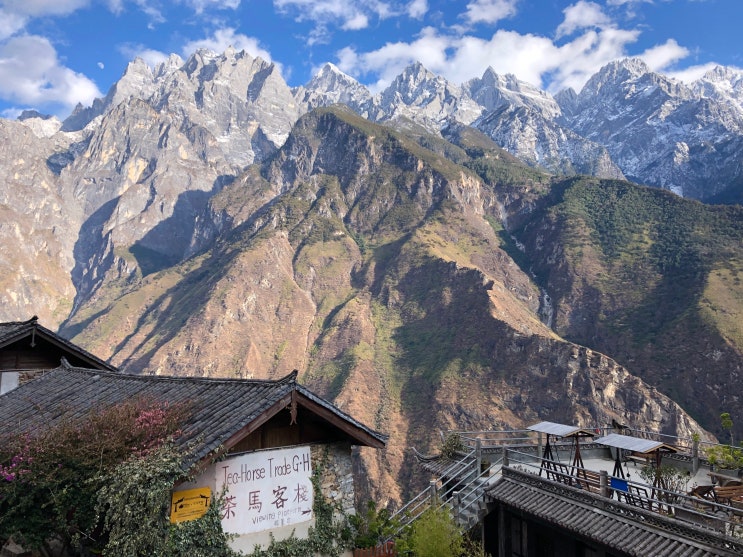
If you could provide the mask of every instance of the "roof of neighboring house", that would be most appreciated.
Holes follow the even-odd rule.
[[[420,466],[425,470],[438,477],[446,479],[456,479],[461,480],[465,479],[471,475],[476,459],[472,452],[466,454],[462,453],[450,457],[442,455],[425,455],[421,453],[413,446],[413,453]]]
[[[681,555],[692,555],[696,557],[730,556],[743,555],[743,542],[737,542],[708,530],[600,496],[550,481],[535,475],[504,467],[501,479],[486,491],[486,496],[492,500],[536,517],[543,521],[630,555],[652,555],[658,557],[673,557]]]
[[[37,316],[33,316],[30,320],[19,322],[0,322],[0,349],[4,348],[23,339],[30,338],[34,343],[38,339],[57,347],[70,358],[74,358],[91,368],[113,371],[117,371],[117,368],[85,350],[77,345],[39,324]]]
[[[388,437],[367,427],[297,383],[297,371],[279,380],[251,380],[137,375],[72,367],[64,360],[61,366],[18,388],[0,396],[0,430],[21,425],[27,431],[41,424],[52,424],[63,417],[72,418],[84,416],[94,409],[141,397],[174,404],[182,402],[189,404],[189,418],[181,427],[182,434],[178,441],[182,446],[194,441],[199,446],[191,461],[197,462],[221,447],[228,449],[252,433],[281,411],[292,405],[308,410],[344,432],[354,444],[382,448]]]

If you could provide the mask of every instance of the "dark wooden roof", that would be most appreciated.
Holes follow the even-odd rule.
[[[440,454],[436,455],[425,455],[413,447],[413,453],[418,463],[422,468],[438,478],[463,480],[472,475],[472,467],[476,461],[476,458],[470,454],[457,454],[452,457],[448,457]]]
[[[381,448],[386,444],[387,437],[370,429],[296,383],[296,371],[279,380],[253,380],[150,376],[77,368],[64,362],[61,366],[18,388],[0,396],[0,431],[20,428],[30,430],[43,424],[52,424],[61,418],[83,416],[95,408],[114,404],[137,397],[144,397],[159,401],[173,403],[184,402],[189,404],[189,418],[182,428],[183,434],[178,441],[184,445],[192,441],[199,447],[192,461],[197,462],[221,447],[228,449],[252,433],[295,401],[297,405],[317,414],[331,426],[341,430],[352,444]],[[287,410],[286,417],[288,426],[291,413]]]
[[[630,555],[652,555],[656,557],[674,557],[684,555],[692,555],[696,557],[743,556],[743,542],[737,542],[708,530],[574,488],[509,468],[503,468],[501,479],[486,491],[486,497],[491,500],[526,513],[555,526]]]
[[[84,365],[89,368],[113,371],[117,371],[116,367],[88,352],[82,348],[39,324],[37,316],[33,316],[30,320],[19,322],[0,322],[0,350],[25,339],[29,339],[32,347],[36,342],[46,342],[59,350],[60,357],[64,356],[70,361]]]

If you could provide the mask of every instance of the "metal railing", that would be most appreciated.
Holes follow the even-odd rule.
[[[519,430],[476,430],[472,431],[454,430],[447,433],[458,435],[468,447],[474,448],[477,440],[479,439],[483,449],[489,449],[501,447],[507,445],[512,447],[522,445],[530,446],[538,444],[538,435],[532,430],[523,429]],[[693,439],[632,428],[625,428],[621,430],[625,435],[662,442],[674,446],[684,452],[692,453]],[[587,426],[582,429],[595,432],[597,437],[604,436],[616,431],[613,427],[603,426]],[[700,441],[700,445],[713,445],[714,443]]]
[[[501,475],[504,457],[508,452],[507,462],[515,457],[514,465],[536,470],[541,469],[542,459],[538,449],[542,447],[542,438],[530,429],[491,431],[450,431],[449,434],[457,434],[469,450],[465,455],[437,474],[439,478],[435,480],[391,516],[402,525],[392,538],[409,526],[427,509],[433,506],[440,508],[447,506],[459,523],[470,525],[466,517],[478,516],[485,487]],[[649,486],[640,482],[626,480],[627,492],[608,486],[608,493],[612,496],[648,510],[662,511],[668,516],[685,516],[687,522],[697,520],[702,526],[712,524],[712,529],[719,532],[721,527],[727,534],[737,538],[743,537],[743,510],[717,502]],[[631,428],[625,428],[621,431],[626,435],[658,441],[675,446],[683,455],[699,457],[704,453],[698,449],[714,444],[675,436]],[[558,454],[574,450],[573,441],[561,441],[559,438],[551,443],[558,460],[549,462],[561,465]],[[596,433],[598,437],[617,431],[612,427],[598,426],[583,428]],[[552,473],[563,478],[568,486],[575,477],[575,472],[584,468],[571,467],[571,474],[565,474],[555,469]],[[494,452],[501,455],[484,471],[478,472],[478,467],[485,456],[492,458]],[[440,478],[449,478],[445,483]]]
[[[440,478],[431,482],[428,487],[419,493],[391,516],[391,520],[400,522],[400,528],[390,537],[395,537],[412,524],[429,508],[449,508],[457,522],[461,525],[471,526],[470,521],[463,518],[467,516],[477,516],[480,509],[480,503],[483,499],[484,488],[497,478],[500,474],[502,458],[498,459],[490,464],[486,469],[481,471],[476,468],[480,461],[474,449],[440,473],[441,478],[458,478],[463,477],[467,479],[458,482],[454,480],[447,482],[442,482]]]
[[[628,489],[612,487],[611,476],[607,476],[608,480],[606,487],[608,497],[648,511],[657,513],[669,518],[673,518],[732,537],[738,540],[743,540],[743,508],[671,490],[641,482],[621,478],[621,484]],[[535,460],[532,454],[514,449],[507,449],[506,467],[514,467],[523,472],[540,475],[544,464],[559,465],[558,461]],[[551,477],[566,485],[576,487],[581,483],[580,471],[596,474],[584,468],[572,467],[570,473],[561,472],[558,465],[549,471]]]
[[[391,520],[401,522],[401,527],[395,535],[399,534],[401,530],[411,524],[425,510],[435,502],[441,498],[446,492],[440,492],[438,485],[439,480],[433,480],[428,487],[416,495],[403,506],[391,515]],[[470,468],[473,474],[476,461],[476,451],[472,450],[445,469],[440,474],[441,477],[459,477],[463,475],[469,475]]]
[[[451,498],[446,501],[452,509],[455,515],[457,522],[462,526],[470,527],[473,526],[471,519],[479,522],[480,516],[481,504],[484,500],[484,491],[488,487],[501,475],[503,456],[489,465],[486,469],[482,471],[471,481],[457,490],[451,490]]]

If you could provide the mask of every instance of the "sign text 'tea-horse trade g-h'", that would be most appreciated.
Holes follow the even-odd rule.
[[[227,488],[222,509],[222,523],[225,533],[247,534],[284,526],[292,526],[312,519],[313,493],[310,448],[306,446],[276,450],[255,452],[233,457],[217,463],[215,469],[217,493]]]

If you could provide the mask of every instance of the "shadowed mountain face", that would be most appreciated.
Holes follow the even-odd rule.
[[[720,435],[719,413],[740,408],[743,289],[739,277],[743,263],[743,215],[739,206],[710,206],[620,180],[548,174],[505,151],[538,153],[527,161],[607,177],[620,176],[611,151],[565,127],[591,112],[586,93],[560,95],[559,102],[512,77],[492,73],[456,88],[415,64],[379,96],[366,95],[361,85],[328,66],[310,85],[291,92],[270,64],[230,50],[219,56],[201,52],[185,62],[174,57],[153,70],[135,61],[107,97],[62,124],[29,114],[22,122],[0,121],[4,221],[0,233],[7,244],[19,247],[3,255],[5,321],[37,314],[85,348],[132,372],[228,377],[275,378],[299,368],[300,380],[360,420],[392,436],[385,452],[362,453],[361,469],[375,498],[400,500],[417,482],[408,447],[435,450],[441,429],[519,428],[541,420],[590,425],[618,422],[684,436],[705,428]],[[657,83],[630,63],[604,72],[591,83],[596,95],[609,95],[618,82]],[[707,96],[734,107],[734,99],[721,84],[736,77],[723,72],[708,79]],[[691,100],[697,92],[662,85],[663,94]]]

